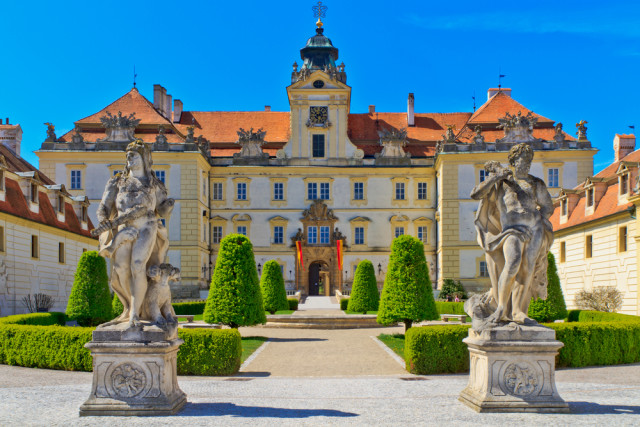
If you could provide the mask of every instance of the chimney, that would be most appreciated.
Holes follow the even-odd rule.
[[[407,122],[408,126],[415,126],[414,110],[414,106],[415,100],[414,93],[409,93],[408,98],[408,99]]]
[[[164,99],[164,116],[170,121],[172,121],[172,107],[171,109],[172,103],[172,96],[170,95],[166,95]]]
[[[7,116],[6,120],[6,124],[9,125],[9,119]],[[1,119],[0,122],[1,124]]]
[[[488,100],[489,100],[498,93],[501,92],[505,95],[509,97],[511,97],[511,89],[509,88],[491,88],[489,89],[488,90]]]
[[[269,105],[265,105],[264,110],[266,112],[270,112],[271,110],[271,106]]]
[[[173,122],[176,123],[180,122],[181,116],[183,109],[183,104],[181,100],[177,99],[174,101]]]
[[[614,141],[613,145],[615,154],[615,161],[617,162],[621,160],[626,156],[635,150],[635,134],[615,134]]]
[[[375,105],[369,105],[369,114],[371,114],[375,113]]]
[[[158,84],[154,84],[154,92],[153,103],[156,110],[161,111],[163,108],[163,98],[162,94],[163,88],[162,86]]]

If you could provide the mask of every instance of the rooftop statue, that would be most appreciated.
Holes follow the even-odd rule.
[[[404,147],[407,146],[407,132],[406,128],[398,129],[393,128],[389,129],[384,128],[378,132],[379,138],[379,144],[384,147],[378,157],[403,158],[408,156],[404,151]]]
[[[126,166],[124,172],[115,176],[108,181],[97,212],[99,224],[90,234],[100,237],[100,254],[112,259],[111,286],[124,306],[124,312],[117,318],[101,327],[128,322],[130,327],[141,327],[141,320],[150,321],[163,328],[168,323],[176,324],[176,319],[167,292],[168,281],[177,280],[180,272],[164,262],[169,246],[167,231],[161,220],[169,218],[174,206],[174,199],[168,197],[166,188],[156,177],[152,169],[151,149],[142,140],[138,139],[128,145],[126,151]],[[163,277],[162,286],[158,285],[158,277]],[[166,290],[160,291],[163,286]]]
[[[137,127],[141,120],[135,118],[135,113],[132,113],[128,116],[123,116],[121,111],[117,111],[119,113],[115,116],[108,112],[100,120],[106,132],[106,137],[97,141],[100,142],[129,142],[134,141],[135,137],[134,134],[136,126]]]
[[[522,143],[511,148],[508,158],[512,169],[502,167],[498,162],[492,161],[485,164],[488,177],[471,191],[471,197],[480,201],[475,221],[479,243],[485,252],[487,266],[491,282],[491,290],[485,294],[472,297],[464,306],[473,319],[473,329],[481,330],[505,323],[536,324],[527,314],[531,297],[547,298],[547,254],[553,240],[552,226],[549,219],[553,212],[553,203],[544,181],[529,174],[534,152],[528,144]]]
[[[47,126],[47,137],[44,142],[56,142],[57,138],[55,132],[55,127],[52,123],[48,122],[47,122],[43,124]]]
[[[520,111],[515,115],[513,115],[506,113],[505,117],[499,119],[500,124],[496,127],[504,129],[504,136],[499,142],[514,143],[529,143],[538,141],[540,140],[533,136],[533,129],[539,119],[529,112],[524,117]]]
[[[241,145],[241,150],[238,156],[241,157],[263,157],[265,153],[263,152],[262,147],[265,143],[264,139],[266,134],[261,128],[256,131],[252,128],[248,130],[241,128],[237,131],[238,137],[236,144]]]

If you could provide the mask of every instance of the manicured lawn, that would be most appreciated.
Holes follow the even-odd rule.
[[[353,315],[370,314],[377,315],[378,311],[367,311],[366,313],[349,311],[344,311],[345,314],[349,315]]]
[[[199,315],[194,315],[194,321],[203,320],[203,314],[197,314]],[[179,321],[180,323],[187,322],[187,320],[182,318],[183,319],[179,319]]]
[[[275,312],[274,315],[290,315],[294,313],[294,310],[279,310]],[[264,313],[267,315],[271,315],[271,313],[267,312]]]
[[[277,315],[290,315],[294,313],[294,311],[292,310],[281,310],[274,313]],[[194,315],[194,322],[197,321],[202,321],[203,319],[203,314],[197,314],[199,315]],[[186,322],[186,319],[180,319],[180,322]],[[270,313],[266,312],[265,313],[266,315],[270,315]]]
[[[404,344],[405,334],[381,334],[377,337],[381,341],[391,349],[403,359],[404,359]]]
[[[242,350],[241,363],[244,363],[246,359],[262,345],[269,338],[263,337],[255,337],[242,337]]]

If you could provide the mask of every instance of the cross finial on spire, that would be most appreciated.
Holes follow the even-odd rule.
[[[317,27],[320,28],[323,26],[322,20],[321,19],[325,17],[326,17],[326,12],[328,8],[329,7],[322,5],[322,1],[318,1],[317,5],[313,6],[312,8],[314,15],[314,17],[318,17],[318,21],[316,23]]]
[[[135,89],[136,85],[136,80],[137,76],[135,66],[134,64],[133,75],[133,86]]]

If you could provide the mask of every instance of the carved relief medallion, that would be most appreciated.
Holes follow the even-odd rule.
[[[535,369],[527,363],[513,363],[508,366],[504,372],[504,383],[505,387],[510,394],[517,396],[527,396],[535,392],[538,388],[538,381]]]
[[[112,372],[111,378],[113,389],[117,396],[124,397],[133,397],[139,394],[146,387],[147,381],[146,375],[140,367],[134,364],[128,363],[123,363],[115,368]]]

